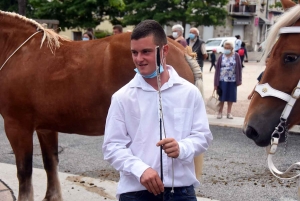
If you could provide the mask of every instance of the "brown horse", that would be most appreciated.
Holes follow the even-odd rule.
[[[266,146],[270,144],[271,140],[271,135],[278,134],[282,143],[285,139],[285,135],[280,133],[283,133],[284,129],[300,123],[300,103],[299,99],[300,87],[300,47],[298,43],[300,35],[300,6],[289,0],[282,0],[282,5],[287,11],[282,15],[271,29],[267,41],[267,46],[264,59],[268,55],[270,56],[267,66],[260,83],[256,88],[257,93],[255,93],[250,105],[245,119],[243,131],[250,138],[259,146]],[[279,133],[272,134],[276,126]],[[279,38],[276,43],[276,40],[278,33],[281,33]],[[271,89],[268,85],[272,87]]]
[[[0,45],[1,49],[0,56],[0,113],[4,119],[5,131],[15,154],[19,184],[19,201],[33,201],[33,189],[31,180],[32,172],[33,132],[36,131],[41,145],[44,165],[47,175],[47,190],[44,200],[62,200],[57,170],[58,160],[58,132],[79,134],[91,136],[103,135],[106,117],[112,94],[132,79],[135,73],[130,50],[130,33],[108,37],[104,39],[87,42],[77,42],[66,40],[50,30],[46,29],[36,22],[16,14],[0,11]],[[168,64],[172,65],[181,76],[194,84],[193,74],[184,54],[184,47],[169,39],[170,52],[167,58]]]

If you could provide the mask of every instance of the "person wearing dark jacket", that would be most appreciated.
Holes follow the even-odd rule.
[[[245,47],[245,43],[243,41],[241,44],[241,48],[236,52],[239,54],[241,61],[242,67],[244,67],[244,64],[243,63],[246,55],[246,57],[247,61],[248,59],[247,51]]]
[[[204,41],[202,41],[199,37],[199,30],[196,28],[194,27],[190,29],[190,31],[189,38],[186,40],[188,45],[192,48],[192,51],[197,53],[197,61],[200,67],[202,72],[203,72],[203,69],[204,61],[207,57],[207,54]]]
[[[215,63],[216,59],[216,55],[215,54],[216,50],[214,49],[213,48],[211,55],[210,53],[211,58],[211,62],[210,73],[213,66],[215,69],[216,67]]]

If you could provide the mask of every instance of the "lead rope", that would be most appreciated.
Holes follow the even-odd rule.
[[[43,31],[44,30],[39,30],[33,34],[19,46],[6,60],[0,68],[1,71],[4,66],[13,55],[27,42],[34,36],[38,33]]]
[[[160,56],[160,49],[158,45],[156,48],[156,61],[157,69],[156,67],[157,75],[158,93],[159,97],[159,101],[160,125],[160,140],[162,140],[162,128],[163,126],[164,136],[166,139],[166,131],[164,121],[164,117],[162,108],[161,87],[160,69],[160,63],[161,65]],[[174,193],[174,165],[173,158],[171,158],[172,160],[172,186],[171,193]],[[162,152],[162,145],[160,149],[161,163],[161,179],[163,183],[163,169]],[[164,195],[163,193],[162,200],[164,200]]]

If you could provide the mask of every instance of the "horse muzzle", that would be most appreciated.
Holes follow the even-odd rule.
[[[243,132],[246,136],[254,141],[256,145],[260,146],[261,147],[265,147],[269,145],[270,145],[272,132],[274,130],[275,126],[270,128],[264,127],[264,129],[260,130],[255,127],[254,125],[250,125],[246,123],[243,128]],[[285,135],[281,135],[280,138],[279,142],[284,142],[285,140]],[[260,128],[262,127],[257,127]]]

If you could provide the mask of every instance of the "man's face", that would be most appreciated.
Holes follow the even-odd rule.
[[[155,49],[157,45],[154,44],[153,34],[149,36],[136,40],[131,40],[131,49],[133,61],[136,67],[142,75],[148,75],[153,73],[156,69],[156,64],[155,57],[156,59]],[[165,48],[167,49],[166,45]]]
[[[196,31],[192,29],[191,31],[190,29],[190,33],[194,34],[197,38],[198,35]]]
[[[113,35],[120,34],[122,33],[117,29],[113,29]]]

